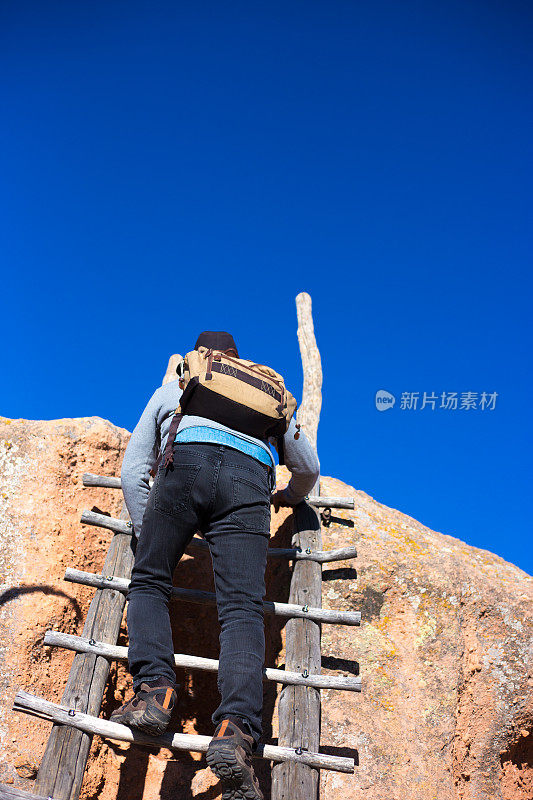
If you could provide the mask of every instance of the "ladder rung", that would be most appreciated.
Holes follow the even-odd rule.
[[[310,495],[305,498],[309,504],[316,507],[322,507],[354,509],[354,499],[347,497],[330,497],[319,495]]]
[[[195,752],[206,752],[212,736],[167,732],[158,737],[149,736],[137,730],[133,731],[126,726],[86,714],[80,711],[63,707],[19,689],[15,697],[13,706],[14,710],[36,715],[58,724],[67,725],[89,733],[117,740],[127,741],[146,746],[166,747],[175,750]],[[253,756],[278,762],[285,761],[301,762],[317,769],[326,769],[350,773],[354,773],[354,759],[304,751],[297,753],[295,749],[291,748],[260,744]]]
[[[319,689],[329,689],[353,691],[361,691],[361,677],[333,676],[320,674],[310,675],[306,678],[299,672],[293,672],[272,668],[263,668],[264,679],[284,684],[309,686]],[[125,661],[128,657],[128,648],[73,635],[55,631],[46,631],[43,645],[60,647],[78,652],[91,653],[115,660]],[[175,654],[174,659],[177,667],[217,672],[219,664],[218,660],[184,654]]]
[[[334,610],[268,601],[263,601],[264,611],[282,617],[295,617],[333,624],[360,625],[361,619],[361,612]],[[104,576],[86,572],[71,568],[66,568],[64,579],[68,581],[94,587],[100,589],[109,589],[124,592],[128,591],[130,583],[129,579],[113,576]],[[216,604],[216,593],[185,588],[173,587],[172,594],[181,600],[198,603]]]
[[[268,557],[315,561],[322,563],[326,563],[351,559],[357,557],[357,549],[351,545],[343,548],[332,550],[325,550],[307,552],[294,548],[281,548],[269,547],[267,553]],[[93,511],[85,510],[81,516],[81,523],[96,526],[108,529],[118,533],[132,534],[131,523]],[[209,549],[208,541],[194,535],[188,546],[203,549]]]
[[[26,791],[18,787],[12,785],[0,784],[0,800],[54,800],[51,796],[46,797],[29,792]]]
[[[322,496],[310,495],[306,497],[308,504],[319,507],[342,508],[354,509],[354,499],[347,497],[328,497]],[[101,476],[91,473],[84,473],[82,478],[83,486],[88,487],[121,488],[121,481],[120,477],[110,476]]]
[[[121,488],[121,481],[120,477],[110,476],[102,476],[91,473],[84,473],[82,477],[83,486],[86,487]]]

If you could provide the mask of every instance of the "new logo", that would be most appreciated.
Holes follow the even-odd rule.
[[[396,399],[394,395],[385,390],[377,390],[375,397],[375,404],[378,411],[385,411],[389,409],[393,408]]]

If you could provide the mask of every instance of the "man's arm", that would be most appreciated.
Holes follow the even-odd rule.
[[[287,486],[280,491],[282,503],[293,506],[301,502],[314,486],[320,474],[320,464],[316,450],[309,441],[301,427],[299,438],[295,440],[294,435],[297,431],[294,415],[284,436],[285,464],[291,473],[291,477]],[[277,442],[275,438],[270,439],[277,451]]]
[[[160,388],[152,396],[144,410],[138,423],[133,431],[125,452],[122,464],[120,478],[125,501],[137,538],[140,534],[141,527],[150,489],[149,481],[150,471],[154,465],[159,447],[159,438],[158,415],[161,407]]]

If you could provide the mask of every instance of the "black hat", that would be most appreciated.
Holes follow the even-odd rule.
[[[204,331],[199,335],[194,347],[196,349],[201,346],[223,351],[234,349],[238,356],[237,348],[233,338],[230,334],[224,331]]]

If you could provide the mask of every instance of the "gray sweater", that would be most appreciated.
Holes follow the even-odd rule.
[[[160,448],[164,450],[172,416],[179,403],[182,392],[177,379],[158,388],[153,394],[132,434],[124,455],[121,471],[121,481],[125,501],[136,535],[140,533],[142,521],[150,490],[150,471],[154,465]],[[320,465],[316,451],[300,428],[300,437],[295,440],[296,424],[294,416],[284,437],[285,463],[292,474],[284,493],[285,501],[291,506],[301,502],[314,485],[319,475]],[[277,445],[275,438],[260,439],[246,435],[204,417],[184,415],[178,428],[178,432],[187,427],[202,425],[227,431],[264,448],[271,458],[273,469],[275,464],[269,444]],[[272,473],[271,491],[275,491],[275,469]]]

